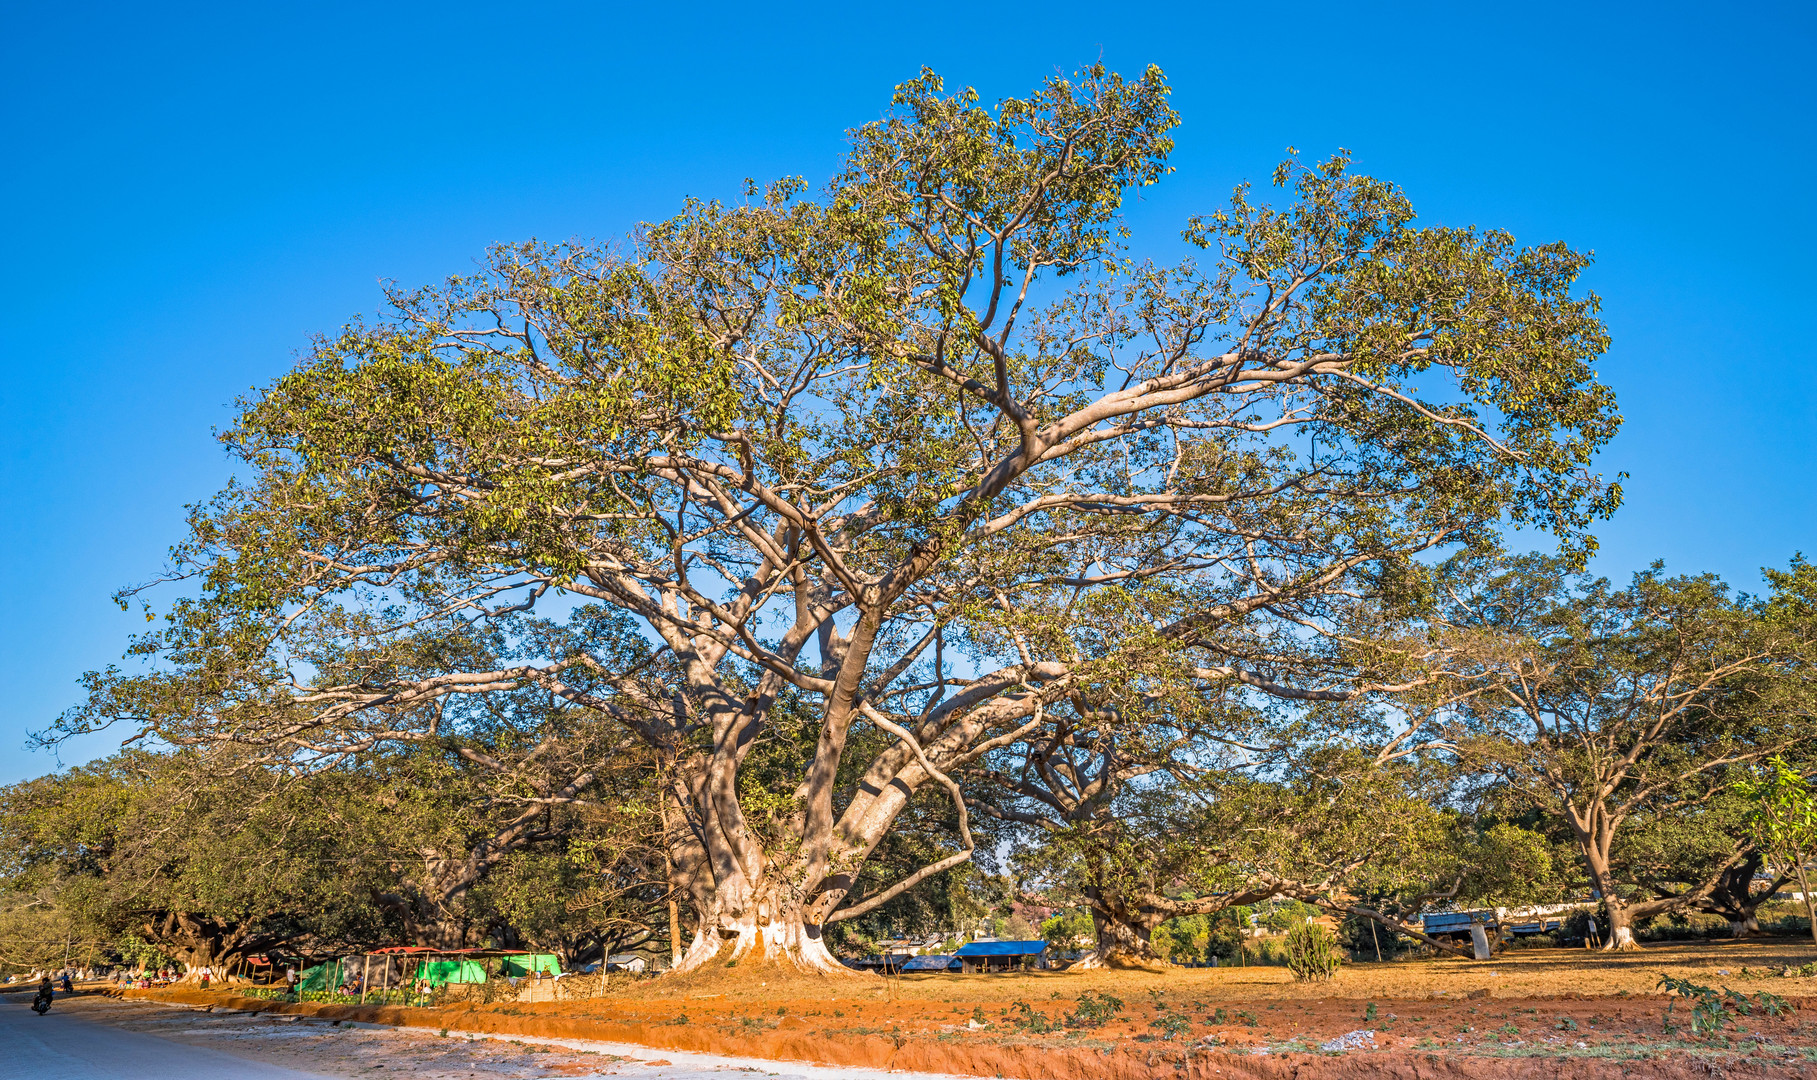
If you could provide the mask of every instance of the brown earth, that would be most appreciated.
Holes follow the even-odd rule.
[[[747,968],[623,983],[590,1000],[456,1005],[438,1009],[312,1004],[282,1005],[215,990],[126,991],[131,996],[426,1028],[632,1043],[654,1048],[772,1059],[1032,1080],[1273,1080],[1344,1080],[1367,1077],[1501,1078],[1817,1076],[1817,996],[1817,978],[1749,975],[1817,959],[1809,941],[1771,940],[1667,945],[1614,956],[1571,950],[1532,950],[1484,963],[1444,960],[1349,965],[1328,983],[1294,983],[1284,969],[1266,967],[965,976],[944,975],[803,977]],[[1748,1015],[1731,998],[1721,1031],[1693,1036],[1690,1002],[1659,996],[1662,974],[1748,997]],[[1085,992],[1121,1000],[1116,1016],[1097,1026],[1072,1017]],[[1374,1032],[1363,1048],[1329,1053],[1320,1044],[1356,1030]],[[1760,1009],[1762,992],[1784,999],[1792,1012],[1774,1018]]]

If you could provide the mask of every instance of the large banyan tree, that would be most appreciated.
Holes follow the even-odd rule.
[[[1197,258],[1163,267],[1125,257],[1124,198],[1165,176],[1175,120],[1162,74],[1130,80],[1096,69],[989,108],[928,73],[900,87],[885,118],[855,131],[845,163],[817,195],[797,180],[751,189],[741,203],[697,202],[621,244],[501,247],[477,275],[393,296],[383,318],[346,327],[246,404],[223,439],[244,464],[243,481],[198,510],[173,568],[191,592],[141,645],[147,672],[96,674],[90,702],[62,719],[67,732],[128,717],[172,744],[231,742],[300,768],[391,742],[445,738],[452,702],[535,688],[650,745],[668,791],[675,882],[691,900],[696,930],[681,966],[764,958],[831,970],[822,928],[869,910],[967,858],[973,846],[955,772],[1047,725],[1051,706],[1086,684],[1139,695],[1195,679],[1267,681],[1280,673],[1247,667],[1262,618],[1284,633],[1320,634],[1332,600],[1390,591],[1437,549],[1491,544],[1510,523],[1574,538],[1620,499],[1590,464],[1619,421],[1590,364],[1606,347],[1593,296],[1573,292],[1587,257],[1560,245],[1521,247],[1506,233],[1421,225],[1395,186],[1351,172],[1345,158],[1275,172],[1287,205],[1269,209],[1241,188],[1226,208],[1186,224]],[[916,795],[961,801],[948,853],[892,883],[854,896],[858,870]],[[787,785],[751,783],[747,763],[789,742],[803,764]],[[489,634],[497,666],[437,665],[438,642]],[[572,784],[522,798],[585,798]]]

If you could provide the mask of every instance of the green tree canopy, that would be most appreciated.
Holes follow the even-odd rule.
[[[1480,689],[1459,712],[1458,742],[1474,766],[1490,771],[1529,804],[1559,817],[1570,830],[1592,885],[1609,914],[1611,948],[1632,947],[1631,920],[1702,905],[1753,847],[1744,829],[1722,829],[1717,856],[1705,859],[1694,881],[1661,882],[1661,863],[1685,861],[1647,856],[1646,830],[1682,855],[1693,830],[1691,815],[1718,807],[1741,769],[1810,738],[1813,723],[1807,674],[1812,624],[1799,612],[1810,577],[1801,564],[1772,578],[1776,594],[1767,601],[1735,596],[1714,576],[1666,577],[1657,565],[1620,590],[1604,579],[1574,578],[1560,561],[1532,556],[1473,564],[1461,560],[1444,575],[1445,617],[1458,632],[1463,667],[1475,662]],[[1621,842],[1638,829],[1635,844]],[[1624,859],[1632,876],[1619,873]]]
[[[820,928],[865,913],[970,856],[963,806],[946,852],[887,887],[852,897],[862,866],[921,788],[962,798],[953,771],[1046,726],[1051,705],[1110,674],[1134,680],[1267,678],[1248,664],[1260,619],[1320,627],[1330,598],[1396,581],[1422,552],[1491,544],[1507,525],[1548,529],[1583,551],[1588,523],[1620,502],[1591,464],[1619,420],[1591,365],[1607,345],[1594,296],[1576,290],[1588,257],[1561,244],[1524,247],[1503,231],[1421,225],[1395,186],[1352,171],[1346,158],[1277,169],[1278,208],[1240,188],[1228,206],[1186,224],[1204,260],[1157,267],[1124,257],[1123,200],[1166,175],[1176,117],[1158,69],[1128,80],[1098,67],[989,107],[929,73],[900,87],[886,116],[853,132],[846,162],[818,194],[792,179],[751,191],[745,203],[694,202],[622,244],[499,247],[477,275],[391,296],[387,313],[319,340],[293,370],[253,397],[224,436],[246,478],[196,510],[173,570],[195,588],[137,648],[152,674],[97,673],[89,702],[62,718],[58,735],[127,720],[177,746],[230,743],[292,766],[436,737],[448,702],[534,686],[655,749],[672,780],[699,931],[683,966],[758,954],[831,970]],[[753,822],[739,771],[788,694],[807,704],[813,747],[803,775]]]

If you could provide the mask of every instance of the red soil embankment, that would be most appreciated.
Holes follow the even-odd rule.
[[[839,1031],[811,1031],[798,1016],[785,1017],[771,1030],[733,1031],[704,1022],[680,1024],[604,1016],[562,1015],[555,1004],[502,1010],[497,1006],[459,1005],[437,1008],[285,1003],[187,987],[117,991],[117,996],[188,1005],[461,1032],[627,1043],[656,1049],[782,1061],[1029,1080],[1384,1080],[1586,1080],[1619,1077],[1635,1080],[1700,1080],[1719,1073],[1735,1079],[1813,1074],[1810,1063],[1791,1063],[1782,1058],[1724,1056],[1717,1071],[1703,1055],[1663,1050],[1652,1057],[1616,1059],[1577,1056],[1493,1057],[1451,1051],[1436,1053],[1399,1048],[1333,1055],[1301,1052],[1247,1053],[1240,1047],[1202,1047],[1133,1043],[1094,1048],[1032,1045],[992,1045],[987,1041],[892,1032],[889,1036]]]

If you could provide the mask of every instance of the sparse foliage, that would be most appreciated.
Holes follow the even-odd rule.
[[[1737,781],[1736,789],[1749,805],[1749,818],[1756,840],[1778,867],[1796,877],[1812,924],[1813,939],[1817,941],[1817,901],[1811,894],[1806,867],[1811,854],[1817,850],[1817,802],[1803,773],[1789,764],[1783,755],[1775,754],[1762,765],[1763,776]]]

